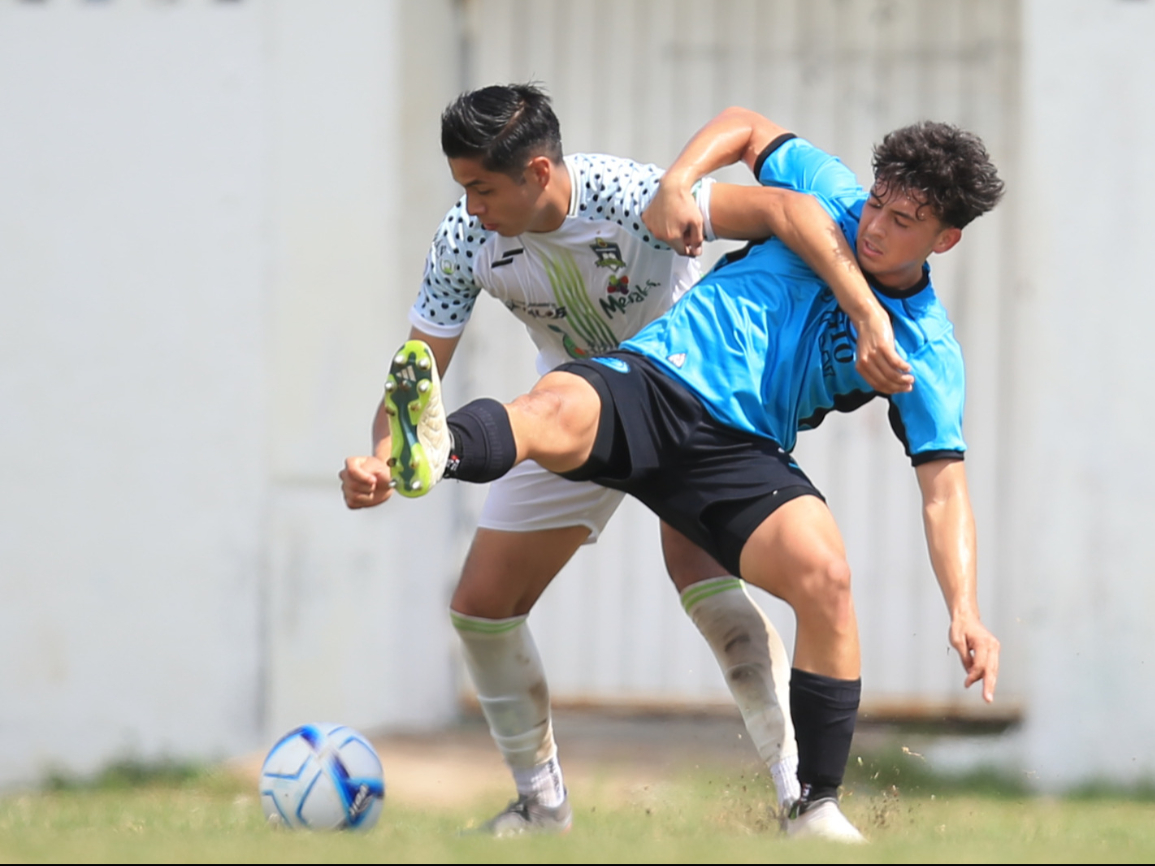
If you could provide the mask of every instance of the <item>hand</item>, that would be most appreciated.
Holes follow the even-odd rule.
[[[372,507],[380,504],[393,495],[391,473],[386,463],[375,456],[348,457],[344,469],[339,474],[347,508],[354,509]]]
[[[856,369],[872,388],[884,394],[889,394],[912,391],[914,379],[910,372],[911,367],[897,352],[892,328],[886,312],[880,309],[873,312],[860,323],[855,323],[858,331]]]
[[[983,680],[983,699],[988,703],[993,702],[998,673],[1000,643],[976,617],[953,618],[950,628],[950,642],[959,654],[967,674],[963,687],[968,688],[976,682]]]
[[[655,238],[668,244],[681,255],[696,256],[701,254],[704,235],[704,221],[700,208],[689,189],[660,181],[658,191],[643,214],[643,221]]]

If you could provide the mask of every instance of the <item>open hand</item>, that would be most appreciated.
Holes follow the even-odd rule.
[[[347,508],[354,509],[373,507],[389,498],[393,493],[390,469],[384,461],[374,456],[349,457],[339,475]]]

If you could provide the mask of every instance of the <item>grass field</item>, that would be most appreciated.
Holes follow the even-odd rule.
[[[781,839],[766,809],[774,797],[765,776],[752,765],[738,766],[711,753],[714,764],[641,765],[620,760],[577,760],[569,781],[576,825],[567,837],[497,841],[457,835],[461,829],[489,815],[504,803],[503,774],[485,771],[486,785],[423,794],[403,783],[403,769],[393,781],[381,823],[366,835],[312,834],[270,830],[264,825],[250,768],[108,774],[98,781],[0,799],[0,861],[193,861],[708,862],[1150,861],[1155,860],[1155,801],[1102,795],[1058,800],[1027,796],[1015,783],[991,777],[950,780],[935,777],[906,756],[892,751],[853,761],[843,807],[872,841],[866,848],[850,849]],[[460,753],[449,763],[463,765]]]

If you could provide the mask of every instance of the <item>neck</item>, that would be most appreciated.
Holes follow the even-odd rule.
[[[925,262],[914,265],[890,272],[877,274],[867,274],[870,280],[882,288],[897,292],[903,292],[916,286],[923,279],[923,266]]]
[[[527,230],[531,232],[550,232],[561,228],[568,213],[571,195],[571,179],[567,168],[562,161],[551,170],[549,182],[543,190],[538,211]]]

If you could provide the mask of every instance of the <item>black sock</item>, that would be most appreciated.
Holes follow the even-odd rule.
[[[849,757],[861,692],[861,680],[841,680],[792,668],[790,687],[790,704],[799,752],[798,775],[803,794],[803,801],[811,802],[828,797],[836,797]]]
[[[494,399],[483,398],[471,402],[447,416],[447,423],[452,439],[452,446],[444,477],[477,483],[486,483],[505,475],[516,463],[516,445],[507,411],[503,405]]]

